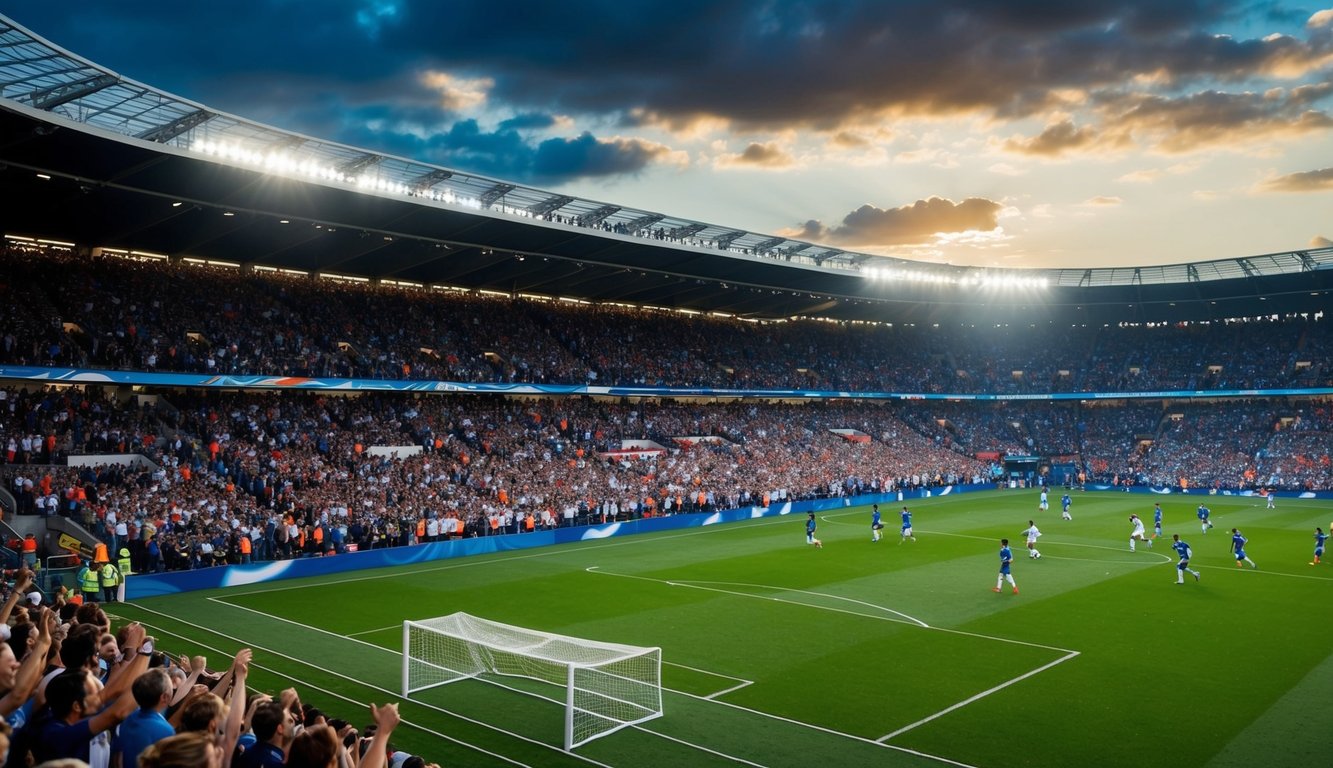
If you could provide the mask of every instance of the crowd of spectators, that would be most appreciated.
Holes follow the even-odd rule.
[[[248,689],[252,651],[243,649],[218,670],[211,669],[204,656],[168,658],[138,622],[114,626],[94,594],[64,589],[46,598],[34,589],[34,573],[22,568],[0,588],[0,717],[0,755],[10,766],[47,765],[134,768],[335,768],[424,768],[431,763],[397,750],[390,740],[400,721],[396,704],[370,705],[368,712],[343,714],[368,722],[362,729],[302,702],[296,687],[269,694]]]
[[[0,251],[8,279],[0,287],[6,332],[0,337],[0,363],[229,374],[503,382],[940,393],[1013,393],[1192,390],[1328,385],[1333,379],[1333,334],[1327,321],[1301,318],[1226,323],[1087,328],[1059,326],[999,327],[884,325],[802,320],[752,322],[652,309],[388,286],[180,262],[137,260],[116,255],[88,256],[9,245]]]

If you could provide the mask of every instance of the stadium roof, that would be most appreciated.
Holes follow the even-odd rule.
[[[120,76],[58,47],[0,15],[0,187],[6,199],[5,233],[74,240],[81,246],[125,248],[238,263],[429,284],[653,305],[765,318],[808,316],[900,322],[992,321],[1155,322],[1320,311],[1328,304],[1333,247],[1163,266],[1034,270],[978,269],[891,259],[557,193],[295,134],[224,113]]]

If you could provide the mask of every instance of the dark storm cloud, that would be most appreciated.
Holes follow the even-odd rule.
[[[555,4],[522,5],[519,12],[506,5],[415,3],[403,12],[406,22],[383,33],[394,44],[430,57],[440,65],[482,71],[496,78],[496,95],[515,103],[537,105],[549,110],[604,114],[624,111],[681,125],[702,117],[722,117],[743,125],[770,128],[798,124],[832,128],[852,118],[894,109],[939,114],[971,109],[1016,117],[1048,106],[1052,89],[1104,87],[1147,75],[1175,82],[1197,79],[1242,80],[1273,69],[1309,67],[1333,50],[1327,34],[1313,29],[1307,37],[1235,38],[1215,34],[1215,28],[1243,8],[1235,2],[962,2],[766,3],[685,0],[663,10],[650,3],[583,3],[573,9]],[[442,44],[436,31],[449,26],[450,43]]]
[[[524,179],[539,183],[552,183],[581,178],[592,178],[635,174],[670,152],[665,146],[631,138],[599,139],[587,131],[571,139],[555,138],[533,143],[512,127],[487,132],[474,120],[461,120],[443,129],[425,134],[387,127],[376,128],[363,124],[357,133],[344,132],[356,146],[378,146],[393,154],[411,157],[483,175],[509,179]],[[372,126],[380,121],[370,120]]]
[[[1295,27],[1285,6],[1230,0],[918,0],[843,2],[644,1],[596,0],[575,4],[416,0],[239,0],[235,2],[165,4],[143,0],[87,0],[76,5],[45,3],[10,10],[32,30],[127,75],[235,113],[302,132],[397,153],[420,142],[439,156],[479,158],[518,181],[557,180],[623,167],[636,170],[660,155],[640,146],[567,135],[545,150],[558,114],[602,124],[687,126],[703,118],[720,118],[741,129],[811,128],[834,131],[868,118],[977,112],[1007,119],[1038,115],[1062,103],[1062,91],[1110,92],[1149,99],[1115,113],[1127,127],[1185,128],[1181,136],[1156,139],[1165,149],[1184,147],[1221,134],[1185,124],[1186,102],[1177,107],[1180,120],[1161,114],[1180,94],[1212,87],[1225,96],[1262,73],[1301,74],[1333,57],[1333,34],[1327,25],[1307,27],[1290,36],[1229,37],[1216,32],[1259,11]],[[423,84],[425,72],[486,83],[480,96],[489,115],[518,114],[485,132],[465,123],[482,113]],[[1068,136],[1054,130],[1012,148],[1039,155],[1086,148],[1096,126],[1074,129]],[[1272,121],[1297,119],[1307,130],[1323,126],[1322,113],[1294,115],[1290,109],[1270,115]],[[385,114],[372,126],[357,117],[377,108]],[[570,165],[579,157],[590,164],[585,170]],[[451,150],[464,134],[468,149]]]
[[[145,2],[83,2],[76,15],[58,3],[26,10],[32,27],[73,48],[109,52],[111,63],[143,78],[189,85],[230,77],[248,80],[305,75],[337,88],[430,68],[495,79],[494,96],[522,111],[645,115],[680,124],[710,115],[753,126],[836,126],[852,118],[894,109],[939,114],[972,109],[1013,116],[1043,110],[1052,89],[1105,87],[1147,74],[1173,81],[1200,79],[1242,80],[1273,68],[1300,69],[1333,51],[1327,28],[1305,30],[1306,37],[1234,38],[1215,34],[1217,27],[1250,7],[1236,0],[1041,1],[937,0],[759,3],[736,0],[678,0],[668,3],[599,0],[580,4],[340,0],[320,3],[242,2],[169,6]],[[216,75],[216,59],[226,59],[227,76]]]
[[[958,203],[940,197],[931,197],[899,208],[883,209],[867,204],[847,214],[838,226],[828,227],[816,220],[807,221],[792,238],[852,246],[882,246],[928,243],[936,233],[954,233],[972,230],[993,232],[997,227],[1001,204],[982,198],[969,198]]]

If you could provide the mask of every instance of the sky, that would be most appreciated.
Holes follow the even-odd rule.
[[[2,12],[41,36],[120,74],[248,119],[322,138],[581,197],[866,253],[958,265],[1006,267],[1100,267],[1182,263],[1333,246],[1333,8],[1285,2],[1212,0],[891,0],[788,2],[709,0],[566,2],[439,0],[232,0],[216,3],[71,0],[11,3]]]

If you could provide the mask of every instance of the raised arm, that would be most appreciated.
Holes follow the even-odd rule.
[[[0,716],[7,717],[22,706],[34,693],[40,680],[51,644],[58,617],[50,608],[43,608],[37,620],[38,637],[30,651],[22,661],[16,673],[14,687],[0,698]]]
[[[33,584],[33,573],[25,568],[19,572],[16,578],[14,589],[0,608],[0,624],[8,623],[10,617],[17,603]]]
[[[371,704],[370,708],[373,720],[376,726],[376,730],[370,746],[360,763],[360,768],[385,768],[387,761],[387,748],[391,734],[400,721],[397,703],[388,703],[381,707]]]
[[[252,658],[252,652],[249,648],[240,650],[234,659],[230,672],[233,682],[232,693],[230,697],[228,717],[224,725],[222,738],[223,760],[220,768],[230,768],[232,757],[241,732],[241,728],[246,712],[246,682],[249,664]]]

